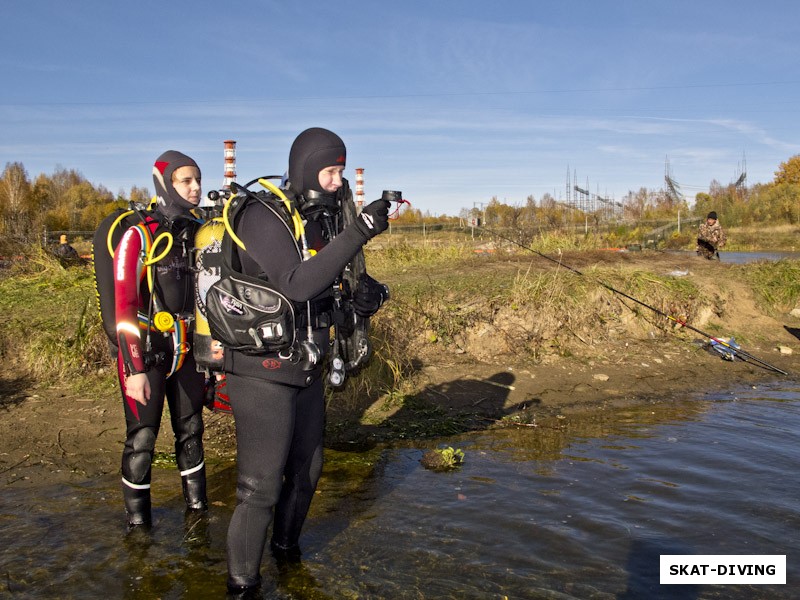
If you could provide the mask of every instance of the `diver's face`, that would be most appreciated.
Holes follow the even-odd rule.
[[[184,199],[196,206],[199,204],[201,196],[201,176],[200,171],[197,167],[191,166],[185,166],[177,168],[172,176],[172,185],[176,192]]]
[[[322,169],[319,173],[318,178],[319,184],[322,190],[329,193],[335,193],[338,189],[342,187],[342,174],[344,170],[344,166],[332,166]]]

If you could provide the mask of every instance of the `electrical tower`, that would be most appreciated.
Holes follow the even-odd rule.
[[[664,177],[667,195],[668,195],[673,203],[680,203],[685,199],[679,185],[672,176],[672,173],[668,157],[665,158],[665,173]]]

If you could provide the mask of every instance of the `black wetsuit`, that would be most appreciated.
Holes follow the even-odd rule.
[[[200,195],[200,170],[193,158],[169,149],[156,159],[153,169],[156,209],[144,222],[127,228],[113,253],[113,263],[110,269],[106,257],[95,263],[98,295],[108,291],[107,285],[113,285],[114,311],[114,336],[118,350],[118,373],[126,418],[126,439],[122,454],[122,488],[129,527],[148,526],[152,523],[150,487],[152,463],[165,400],[169,405],[171,424],[175,437],[176,462],[180,470],[184,499],[189,510],[205,510],[207,506],[203,437],[204,374],[198,372],[189,346],[194,308],[194,278],[190,269],[192,243],[198,223],[191,212]],[[143,373],[150,385],[150,396],[146,404],[140,404],[130,393],[131,376],[140,384]],[[172,176],[187,166],[191,171],[180,176],[190,182],[181,184],[187,188],[185,199],[173,186]],[[157,312],[169,313],[175,321],[172,325],[164,324],[161,331],[154,329]],[[172,244],[166,256],[158,257],[167,244],[167,232],[171,234]],[[98,231],[108,233],[109,217]],[[106,240],[102,234],[96,245],[104,249]],[[155,260],[149,267],[145,262]]]
[[[229,527],[227,540],[229,585],[250,586],[257,583],[269,525],[274,515],[272,549],[292,551],[298,547],[298,539],[321,473],[324,419],[324,392],[322,378],[323,359],[311,371],[276,354],[252,356],[225,349],[227,386],[235,419],[237,439],[237,504]],[[304,262],[285,223],[267,208],[257,202],[250,202],[237,222],[236,232],[248,250],[239,252],[243,273],[264,277],[281,292],[302,307],[310,299],[318,315],[312,315],[316,343],[323,356],[329,345],[329,327],[325,325],[325,306],[334,282],[367,239],[354,226],[349,227],[327,242],[319,222],[310,221],[305,225],[309,247],[319,252]],[[298,339],[306,340],[306,329],[302,327],[297,330]]]
[[[116,313],[119,336],[118,374],[122,392],[126,424],[126,440],[123,448],[121,469],[125,502],[130,525],[149,524],[151,468],[165,400],[168,404],[172,429],[175,436],[176,461],[181,475],[185,499],[190,508],[205,507],[205,475],[202,416],[204,393],[204,374],[198,373],[192,353],[184,350],[176,371],[170,374],[177,359],[174,336],[151,330],[152,356],[161,355],[161,360],[149,368],[144,366],[144,341],[147,331],[139,322],[139,315],[148,315],[150,296],[146,277],[141,278],[141,236],[132,232],[123,236],[115,253],[115,267]],[[174,315],[190,315],[193,309],[193,277],[189,268],[191,244],[197,225],[194,221],[184,221],[181,227],[172,228],[174,242],[171,251],[153,267],[155,284],[160,308]],[[132,371],[145,371],[151,388],[150,400],[144,406],[125,393],[125,370]],[[165,230],[150,220],[148,227],[154,236]],[[138,327],[141,338],[128,333]],[[185,333],[191,333],[191,324]]]

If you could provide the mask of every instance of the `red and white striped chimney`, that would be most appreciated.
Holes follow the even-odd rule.
[[[230,184],[236,180],[236,141],[232,140],[226,140],[224,143],[224,168],[223,189],[230,189]]]
[[[363,180],[364,168],[356,168],[356,208],[360,211],[364,204],[364,178]]]

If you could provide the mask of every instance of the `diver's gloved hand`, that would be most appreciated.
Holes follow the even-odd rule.
[[[354,225],[367,241],[388,229],[388,214],[390,206],[389,202],[381,199],[373,202],[364,207],[354,222]]]
[[[366,318],[370,317],[375,314],[389,297],[389,287],[380,283],[368,275],[365,274],[359,283],[352,300],[353,308],[357,315]]]

